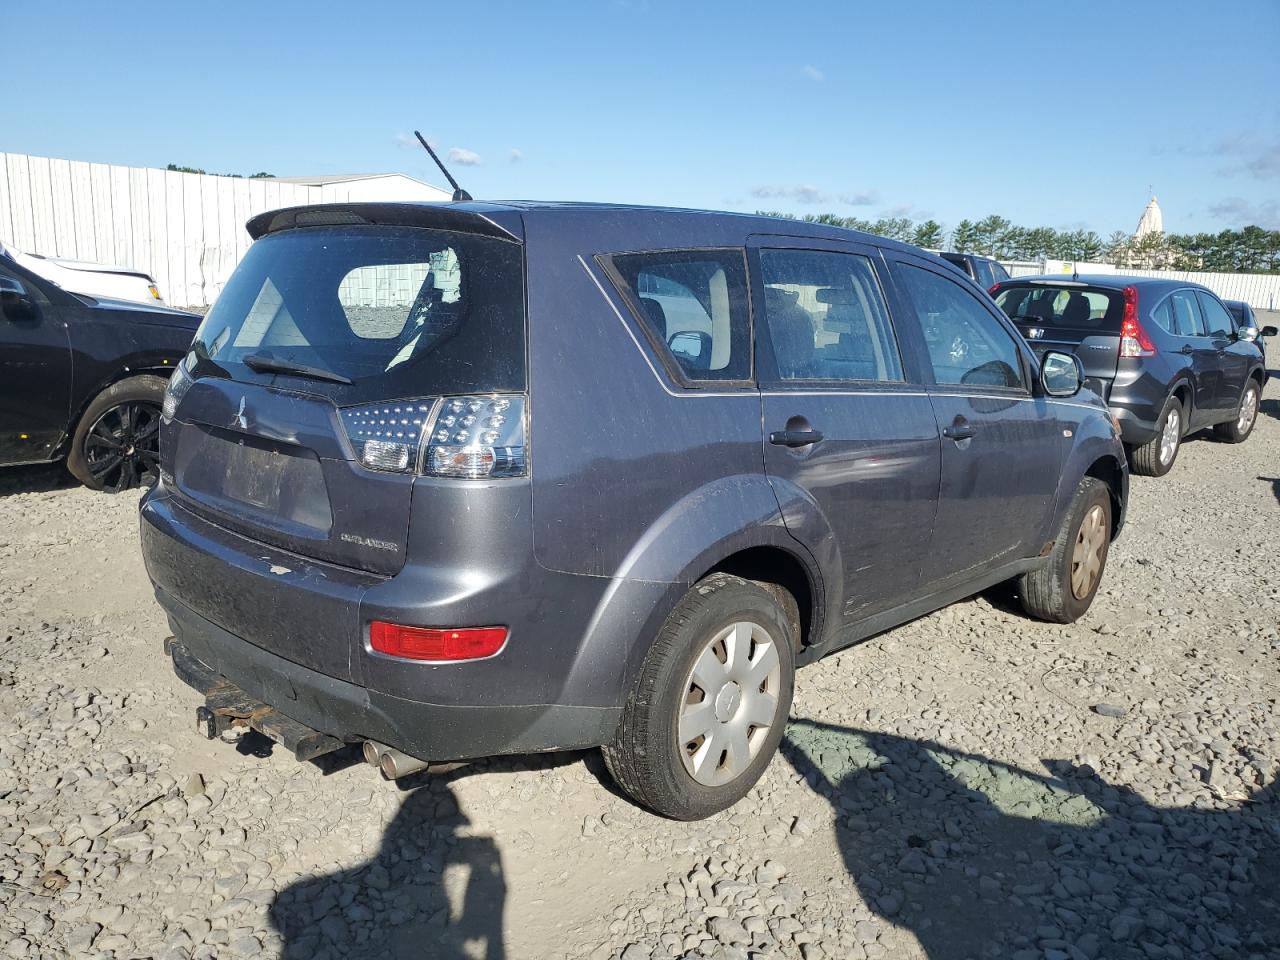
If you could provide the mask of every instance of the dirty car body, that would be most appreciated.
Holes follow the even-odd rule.
[[[162,431],[162,478],[140,507],[144,557],[189,682],[193,670],[340,742],[375,741],[428,761],[597,746],[610,741],[652,641],[688,588],[716,569],[781,584],[797,599],[804,663],[1040,565],[1074,491],[1086,475],[1108,484],[1118,531],[1128,490],[1123,451],[1103,402],[1087,391],[1060,401],[1037,389],[1037,358],[978,287],[919,249],[837,228],[739,215],[616,206],[470,203],[352,204],[282,210],[250,221],[257,242],[205,322],[173,388]],[[1009,343],[994,378],[939,384],[935,369],[951,343],[907,292],[907,274],[973,300]],[[869,309],[837,289],[769,280],[797,264],[850,264],[856,257],[884,337],[874,357],[849,344]],[[423,643],[475,643],[482,656],[409,659],[385,644],[401,626],[432,632]],[[825,318],[819,331],[807,320],[799,359],[782,330],[798,301]],[[487,452],[468,461],[465,432]]]

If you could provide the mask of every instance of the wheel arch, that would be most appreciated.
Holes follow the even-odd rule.
[[[1111,497],[1112,509],[1111,536],[1113,540],[1118,536],[1123,524],[1127,495],[1127,475],[1124,467],[1114,455],[1107,454],[1099,457],[1092,462],[1085,471],[1085,476],[1092,477],[1106,484]]]

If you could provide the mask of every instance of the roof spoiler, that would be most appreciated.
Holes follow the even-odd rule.
[[[508,241],[523,242],[523,233],[519,216],[496,208],[486,212],[436,204],[414,203],[335,203],[291,207],[261,213],[247,220],[246,228],[254,241],[267,234],[299,227],[350,224],[377,224],[424,227],[460,231],[489,236]]]

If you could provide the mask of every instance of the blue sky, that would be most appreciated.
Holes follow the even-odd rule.
[[[934,217],[946,225],[996,212],[1027,226],[1132,231],[1153,185],[1171,232],[1213,230],[1255,222],[1280,230],[1280,1],[1033,3],[712,3],[622,0],[594,3],[170,3],[8,3],[4,13],[6,93],[0,150],[145,166],[179,163],[215,171],[286,175],[397,171],[441,183],[424,152],[408,140],[415,126],[455,158],[454,175],[478,198],[607,200],[731,209]]]

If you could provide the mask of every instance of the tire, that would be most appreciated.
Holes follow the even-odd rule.
[[[112,384],[96,397],[87,407],[76,426],[67,458],[67,468],[80,482],[91,489],[119,492],[155,478],[158,472],[158,434],[162,401],[167,381],[159,376],[139,375]]]
[[[1103,577],[1112,533],[1112,503],[1109,489],[1103,481],[1086,476],[1079,484],[1046,564],[1021,576],[1019,583],[1020,600],[1028,615],[1050,622],[1069,623],[1076,621],[1089,609]],[[1093,560],[1087,577],[1076,579],[1077,563]]]
[[[637,803],[675,820],[699,820],[732,806],[758,781],[777,750],[789,715],[794,685],[794,651],[800,630],[791,594],[720,572],[695,584],[671,612],[643,663],[638,680],[627,702],[614,740],[602,749],[606,765],[617,784]],[[728,671],[721,665],[732,660],[731,647],[746,658]],[[762,680],[757,690],[733,682],[748,677]],[[771,713],[768,724],[751,724],[753,710],[758,720]],[[679,730],[683,719],[687,742],[681,742]]]
[[[1172,469],[1180,450],[1181,440],[1186,431],[1186,417],[1184,408],[1177,398],[1171,397],[1166,403],[1157,422],[1157,434],[1150,442],[1131,450],[1131,468],[1135,474],[1151,477],[1162,477]],[[1169,431],[1170,421],[1174,417],[1178,418],[1176,429]],[[1171,441],[1171,449],[1165,445]]]
[[[1213,429],[1216,437],[1230,443],[1242,443],[1249,437],[1256,423],[1260,402],[1261,390],[1257,380],[1250,378],[1247,382],[1241,396],[1241,401],[1237,408],[1236,419],[1215,425]]]

